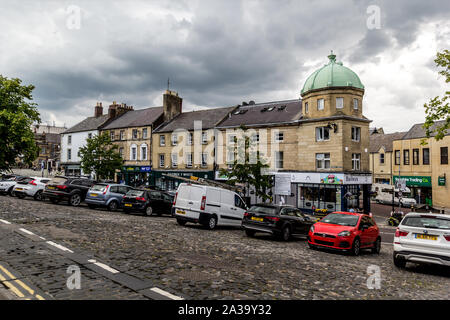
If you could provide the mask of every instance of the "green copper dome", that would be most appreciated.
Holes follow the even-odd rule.
[[[309,91],[319,89],[325,89],[329,87],[351,87],[355,88],[364,89],[364,86],[361,82],[357,74],[348,68],[343,66],[342,62],[336,62],[336,56],[332,52],[328,57],[330,61],[328,64],[317,70],[308,77],[301,91],[301,95],[302,95]]]

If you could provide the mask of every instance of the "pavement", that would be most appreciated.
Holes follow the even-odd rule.
[[[298,239],[288,242],[274,241],[270,236],[260,235],[254,238],[246,237],[242,230],[234,228],[221,228],[210,232],[197,225],[180,226],[170,216],[150,217],[89,209],[85,206],[74,208],[64,204],[56,205],[46,202],[0,196],[0,277],[0,298],[5,291],[17,299],[125,299],[298,299],[447,299],[450,294],[450,274],[448,268],[422,266],[411,264],[405,269],[397,269],[392,262],[392,239],[395,228],[385,225],[391,207],[373,204],[372,212],[382,232],[382,249],[379,255],[367,251],[356,257],[334,252],[309,249],[304,239]],[[379,269],[381,285],[379,289],[370,289],[367,285],[369,269],[375,267]]]

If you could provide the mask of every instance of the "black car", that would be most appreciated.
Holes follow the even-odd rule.
[[[59,176],[53,178],[46,186],[43,193],[43,197],[50,199],[51,202],[56,204],[63,200],[67,200],[71,206],[79,206],[86,197],[87,192],[96,182],[92,180],[84,178],[79,178]]]
[[[129,191],[123,198],[122,205],[124,213],[135,212],[141,212],[144,214],[149,216],[153,214],[157,214],[159,216],[165,213],[170,214],[172,209],[173,200],[173,196],[165,192],[161,191],[155,191],[136,189],[134,189]]]
[[[304,214],[298,209],[292,206],[284,205],[258,204],[252,206],[244,215],[242,222],[242,226],[248,236],[253,237],[257,231],[258,232],[268,233],[287,241],[293,236],[307,236],[310,228],[315,222],[311,218]]]

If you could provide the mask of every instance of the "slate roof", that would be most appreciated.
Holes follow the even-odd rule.
[[[151,125],[163,115],[163,107],[151,107],[149,108],[129,111],[102,127],[103,130],[124,128],[131,127],[139,127]]]
[[[224,108],[211,108],[209,109],[182,113],[178,115],[170,121],[162,125],[153,131],[158,133],[167,132],[172,132],[178,129],[184,129],[190,131],[194,130],[194,121],[201,120],[202,122],[202,129],[209,129],[213,128],[231,112],[237,107],[226,107]]]
[[[403,138],[403,140],[410,139],[425,138],[426,136],[425,129],[423,128],[422,127],[424,123],[420,123],[418,124],[414,124],[411,128],[406,134]],[[431,128],[432,133],[431,135],[433,138],[436,134],[433,132],[437,126],[442,124],[445,123],[445,119],[440,121],[436,121],[434,125]],[[446,135],[450,135],[450,130],[446,130]]]
[[[299,98],[294,100],[290,100],[271,102],[249,105],[240,106],[236,111],[232,112],[231,115],[218,125],[219,128],[232,127],[238,127],[242,125],[250,126],[255,125],[264,125],[290,123],[300,119],[302,115],[301,108],[302,102]]]
[[[89,117],[80,122],[74,126],[64,131],[63,134],[79,132],[96,130],[107,121],[108,121],[109,117],[108,114],[97,117]]]
[[[370,135],[369,146],[369,151],[370,153],[374,153],[378,152],[381,147],[384,147],[386,153],[387,152],[392,152],[393,150],[393,141],[396,140],[400,140],[404,137],[407,132],[395,132],[397,133],[385,134],[374,134]]]

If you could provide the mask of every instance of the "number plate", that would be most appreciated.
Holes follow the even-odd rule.
[[[132,207],[132,204],[124,204],[125,207]]]
[[[97,197],[99,195],[95,193],[93,193],[89,194],[93,197]]]
[[[263,218],[251,217],[251,220],[261,222],[263,222]]]
[[[55,187],[49,186],[46,188],[53,190],[55,189]]]
[[[24,189],[20,188],[16,188],[16,191],[22,191]]]
[[[187,212],[180,210],[175,211],[178,213],[176,214],[180,214],[185,215],[186,213]]]
[[[420,234],[416,234],[415,236],[417,239],[432,240],[436,241],[439,238],[436,236],[432,235]]]

